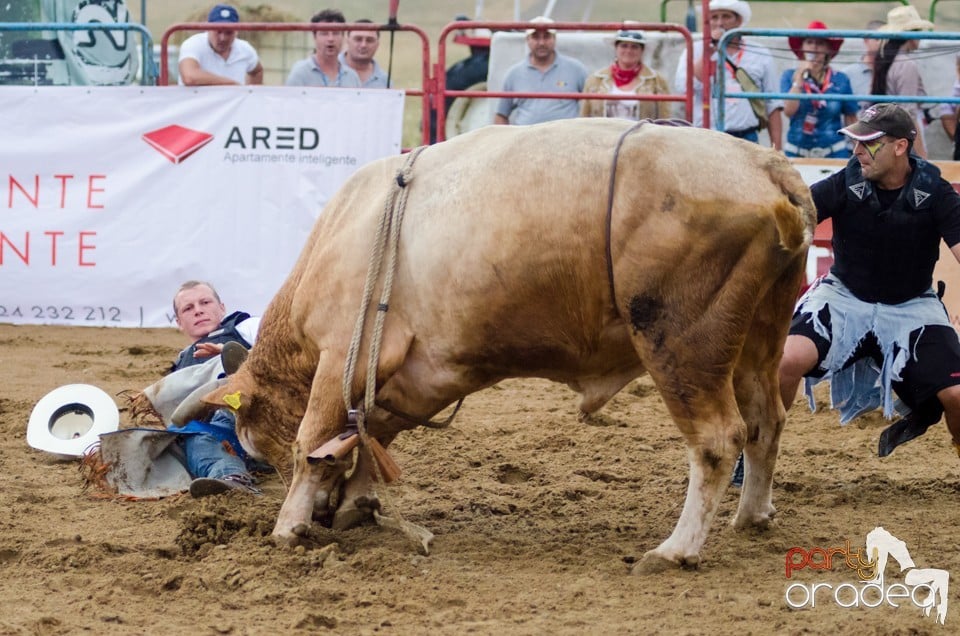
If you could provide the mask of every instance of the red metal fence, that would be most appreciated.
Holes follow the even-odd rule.
[[[550,28],[560,31],[599,31],[614,32],[622,29],[675,32],[683,37],[687,52],[687,84],[685,94],[647,95],[605,95],[590,93],[532,93],[495,91],[446,90],[447,38],[451,32],[469,29],[485,28],[494,31],[523,31],[531,25],[526,22],[457,21],[446,25],[439,36],[437,62],[432,65],[429,38],[423,30],[413,25],[385,25],[366,23],[186,23],[172,25],[164,33],[160,42],[160,67],[158,84],[165,87],[169,82],[168,53],[170,37],[176,32],[219,30],[287,32],[374,30],[383,32],[400,31],[411,32],[419,36],[421,44],[421,76],[420,87],[403,88],[408,97],[422,97],[422,113],[421,122],[422,144],[431,143],[431,112],[435,113],[436,142],[445,138],[445,100],[449,97],[488,98],[513,97],[574,99],[588,97],[592,99],[626,99],[648,101],[683,102],[688,120],[693,118],[693,66],[692,35],[688,29],[678,24],[620,22],[598,23],[560,22],[550,24]]]

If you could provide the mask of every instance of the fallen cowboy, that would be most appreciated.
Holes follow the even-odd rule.
[[[695,565],[741,447],[746,455],[746,479],[734,525],[764,527],[773,516],[772,479],[784,413],[778,390],[776,371],[812,235],[814,212],[808,189],[792,166],[776,152],[712,131],[609,119],[569,120],[528,127],[490,127],[364,167],[351,178],[321,213],[296,265],[263,316],[258,339],[245,363],[220,387],[186,407],[180,418],[194,417],[204,408],[229,406],[237,412],[237,437],[252,455],[273,464],[290,487],[272,533],[293,544],[307,531],[314,513],[324,513],[347,468],[326,443],[357,437],[364,448],[388,447],[399,432],[422,424],[465,396],[510,377],[541,377],[566,384],[579,394],[582,416],[593,414],[632,379],[649,372],[689,447],[690,481],[682,514],[671,536],[644,556],[636,571]],[[376,512],[379,464],[362,451],[333,512],[334,528],[351,527]],[[350,435],[348,415],[357,421],[357,436]]]

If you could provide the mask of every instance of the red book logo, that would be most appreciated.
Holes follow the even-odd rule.
[[[214,135],[207,133],[190,129],[177,125],[171,125],[166,127],[144,134],[143,139],[172,162],[176,164],[180,163],[212,140]]]

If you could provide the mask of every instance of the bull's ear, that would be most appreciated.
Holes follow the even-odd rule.
[[[205,394],[201,399],[203,403],[221,408],[228,407],[235,411],[240,411],[253,395],[252,384],[247,375],[237,374],[230,377],[228,382]]]

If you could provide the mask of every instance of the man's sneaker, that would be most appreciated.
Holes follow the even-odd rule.
[[[234,341],[229,341],[223,345],[221,353],[221,361],[224,371],[228,376],[234,374],[245,360],[248,354],[248,350],[241,343]]]
[[[225,493],[231,490],[241,490],[255,494],[262,494],[262,491],[254,486],[252,480],[248,475],[227,475],[220,479],[214,478],[199,478],[195,479],[191,482],[189,490],[192,497],[197,498]]]
[[[741,452],[735,465],[731,481],[731,485],[738,488],[742,487],[744,478],[744,457],[742,452]]]
[[[911,413],[888,426],[881,434],[878,443],[878,456],[882,458],[891,454],[896,447],[925,434],[928,428],[939,421],[939,417],[931,422],[929,418],[923,423],[915,413]]]

